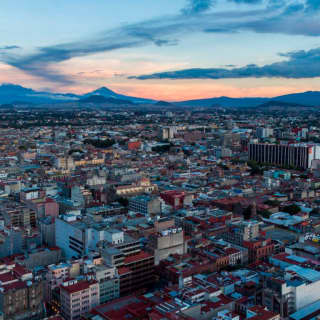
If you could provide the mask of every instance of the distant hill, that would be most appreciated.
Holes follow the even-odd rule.
[[[103,87],[83,95],[79,95],[67,93],[55,93],[39,91],[13,84],[2,84],[0,87],[0,104],[17,104],[16,101],[24,101],[20,104],[45,104],[74,103],[69,106],[76,106],[76,102],[109,103],[118,104],[129,103],[154,105],[160,107],[180,106],[181,107],[224,107],[222,108],[235,107],[241,108],[246,107],[255,107],[271,101],[278,101],[286,103],[310,106],[320,106],[320,91],[311,91],[291,94],[270,98],[259,97],[247,98],[213,97],[215,98],[191,100],[171,103],[164,101],[157,101],[150,99],[136,97],[119,94],[105,87]]]
[[[313,107],[311,106],[303,105],[301,104],[284,102],[276,100],[271,100],[255,107],[257,109],[294,109],[307,109]]]
[[[11,84],[2,84],[0,87],[0,104],[7,104],[12,103],[16,101],[23,101],[24,103],[45,104],[53,104],[69,102],[76,102],[92,96],[99,96],[107,98],[112,98],[118,100],[130,101],[138,104],[147,103],[151,104],[157,102],[153,100],[119,94],[105,87],[103,87],[83,95],[79,95],[66,93],[55,93],[38,91],[28,88],[23,87],[19,85]]]
[[[159,102],[155,103],[155,106],[172,107],[176,106],[175,105],[171,103],[164,101],[157,101]]]
[[[125,100],[130,101],[134,103],[140,104],[149,103],[155,103],[156,101],[154,100],[136,97],[119,94],[105,87],[102,87],[98,89],[83,95],[84,98],[91,96],[102,96],[108,98],[112,98],[120,100]]]
[[[294,104],[298,104],[308,106],[320,106],[320,91],[307,91],[309,92],[298,93],[285,95],[272,98],[261,98],[257,97],[249,98],[236,98],[222,97],[205,99],[191,100],[174,103],[181,106],[189,106],[210,107],[213,105],[223,107],[252,107],[259,106],[265,103],[272,101],[278,101],[286,103]]]
[[[128,100],[122,100],[113,98],[109,98],[99,95],[93,95],[82,99],[78,102],[83,103],[91,103],[100,104],[107,103],[120,105],[123,104],[132,104],[134,103]]]
[[[14,107],[14,105],[12,104],[1,104],[0,107],[0,109],[13,109]]]
[[[22,101],[25,103],[56,103],[72,101],[78,100],[80,98],[76,95],[72,94],[66,94],[43,92],[37,91],[17,85],[13,84],[2,84],[0,87],[0,104],[8,104],[13,103],[17,101]]]
[[[320,92],[318,91],[306,91],[308,92],[290,94],[277,97],[272,99],[273,100],[281,101],[283,102],[292,103],[310,106],[320,106]]]
[[[179,102],[175,102],[176,105],[185,106],[190,106],[209,107],[213,106],[218,107],[216,106],[225,107],[251,107],[259,105],[265,102],[269,101],[269,99],[267,98],[234,98],[226,97],[222,96],[224,97],[213,98],[203,99],[191,100]]]

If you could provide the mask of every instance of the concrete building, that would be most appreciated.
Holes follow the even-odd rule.
[[[194,196],[192,193],[188,193],[183,191],[175,190],[167,190],[162,192],[161,192],[160,196],[164,201],[166,204],[171,206],[175,209],[180,209],[184,207],[185,206],[192,205],[192,203]]]
[[[43,313],[43,284],[41,280],[35,279],[30,271],[22,266],[17,264],[11,264],[9,265],[1,264],[0,283],[0,312],[2,312],[5,320],[20,320],[29,319],[33,317],[36,319],[42,319]]]
[[[50,216],[49,216],[39,219],[38,221],[41,234],[42,244],[47,245],[45,246],[53,247],[56,245],[55,228],[55,219]]]
[[[0,212],[3,217],[5,221],[5,225],[15,227],[23,227],[21,228],[35,227],[36,225],[36,215],[35,211],[23,204],[12,201],[9,201],[2,203],[0,208]]]
[[[80,221],[77,220],[76,216],[65,216],[61,219],[57,218],[55,223],[56,243],[57,246],[62,249],[63,253],[66,258],[80,257],[86,254],[88,246],[88,229],[86,229],[87,226]]]
[[[55,289],[59,287],[66,279],[70,277],[71,264],[67,263],[62,263],[58,264],[54,264],[47,267],[47,271],[45,277],[44,295],[45,299],[47,302],[54,303],[54,298],[58,298],[59,301],[55,301],[58,305],[60,303],[59,294],[55,297],[54,292],[55,294]]]
[[[230,148],[222,147],[214,147],[213,150],[213,156],[218,159],[228,157],[232,157],[232,150]]]
[[[120,295],[122,296],[137,291],[142,291],[144,290],[154,283],[154,258],[153,254],[150,254],[141,250],[141,242],[132,238],[126,234],[115,230],[112,232],[108,232],[113,233],[108,239],[99,243],[99,248],[104,261],[108,265],[117,268],[117,272],[120,280]]]
[[[313,160],[320,159],[320,146],[316,145],[302,144],[289,144],[285,145],[277,144],[266,144],[259,143],[255,144],[249,144],[249,160],[253,160],[262,163],[267,163],[280,166],[290,166],[298,168],[306,169],[311,168]]]
[[[98,243],[105,241],[113,245],[119,245],[123,243],[124,239],[123,232],[115,229],[107,229],[107,224],[100,224],[91,219],[84,221],[81,216],[71,215],[65,215],[60,218],[56,219],[55,227],[56,235],[56,245],[61,248],[65,257],[69,259],[73,257],[81,258],[82,256],[86,255],[91,251],[96,251]]]
[[[169,255],[174,254],[178,254],[182,255],[182,254],[186,253],[186,249],[184,239],[184,232],[181,228],[171,227],[171,228],[152,233],[149,237],[147,245],[148,250],[154,254],[155,262],[157,266],[162,259],[166,259]]]
[[[54,164],[56,168],[64,170],[74,170],[75,168],[75,163],[72,157],[70,156],[61,156],[56,158]]]
[[[273,129],[270,128],[260,127],[256,129],[256,136],[261,139],[267,138],[273,135]]]
[[[310,267],[305,267],[310,261],[310,260],[300,257],[283,253],[269,258],[269,262],[280,268],[282,272],[279,276],[267,277],[264,284],[263,297],[263,303],[269,310],[279,312],[282,317],[287,317],[291,314],[316,302],[319,300],[317,293],[320,289],[320,272],[316,270],[310,265]]]
[[[109,301],[120,297],[120,281],[118,273],[116,267],[112,266],[100,265],[98,265],[94,267],[95,277],[99,284],[99,298],[100,304],[105,303]]]
[[[66,281],[60,286],[61,312],[62,316],[67,320],[78,320],[82,314],[88,313],[90,310],[99,304],[100,295],[99,290],[99,285],[97,281],[93,280],[72,280]]]
[[[157,215],[161,213],[161,202],[159,198],[160,197],[156,197],[150,196],[143,195],[139,196],[133,197],[129,199],[129,210],[136,212],[141,213],[145,215],[153,216]]]
[[[1,230],[0,228],[0,258],[4,258],[4,257],[13,255],[14,254],[18,254],[23,252],[23,248],[24,244],[22,232],[19,229],[15,228],[4,228]]]
[[[174,132],[175,132],[173,127],[164,127],[160,129],[160,138],[163,140],[169,140],[174,138]]]
[[[256,239],[259,235],[259,225],[258,221],[252,220],[254,221],[229,222],[228,223],[228,231],[222,234],[222,237],[225,241],[233,243],[238,245],[242,245],[244,243],[242,242],[247,242]]]

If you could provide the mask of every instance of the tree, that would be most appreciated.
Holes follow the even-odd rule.
[[[98,148],[107,148],[112,146],[116,142],[112,139],[103,140],[95,139],[85,139],[84,142],[84,144],[90,144],[95,147]]]
[[[128,207],[129,203],[129,200],[126,198],[122,197],[118,199],[118,202],[125,207]]]
[[[257,213],[263,217],[263,218],[267,218],[268,220],[269,216],[270,218],[271,212],[265,209],[262,210]]]
[[[250,220],[250,219],[252,215],[252,207],[250,204],[243,212],[244,219],[246,220]]]
[[[319,214],[319,209],[318,208],[314,208],[310,213],[312,215]]]
[[[295,215],[299,213],[301,211],[300,207],[295,204],[291,204],[291,205],[286,206],[282,208],[282,211],[290,214],[291,215]]]
[[[21,145],[17,148],[21,151],[26,151],[27,150],[27,146],[23,145]]]
[[[280,204],[281,203],[277,200],[268,200],[263,203],[270,206],[279,206]]]
[[[251,170],[251,175],[262,175],[264,171],[259,165],[256,161],[251,160],[247,162],[247,165],[251,168],[250,172]]]

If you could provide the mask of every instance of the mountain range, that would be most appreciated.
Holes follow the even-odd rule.
[[[256,107],[272,101],[273,102],[281,102],[289,104],[309,106],[320,106],[320,91],[307,91],[307,92],[284,95],[271,98],[256,97],[244,98],[232,98],[223,96],[214,98],[193,100],[178,102],[174,104],[184,106],[192,106],[207,107],[211,106],[230,107]]]
[[[0,104],[5,104],[21,102],[27,103],[38,104],[46,104],[51,103],[53,104],[65,102],[77,102],[77,101],[85,103],[113,103],[120,104],[122,100],[125,104],[129,102],[140,104],[153,103],[157,102],[151,99],[147,99],[119,94],[105,87],[100,88],[91,92],[81,95],[60,93],[56,93],[40,91],[36,91],[32,89],[23,87],[19,85],[11,84],[2,84],[0,87]],[[105,99],[96,97],[103,97],[107,99]]]
[[[181,101],[169,103],[164,101],[157,101],[150,99],[119,94],[105,87],[103,87],[83,95],[79,95],[68,93],[56,93],[41,91],[36,91],[32,89],[13,84],[2,84],[0,87],[0,104],[17,104],[21,103],[40,104],[53,104],[70,102],[81,103],[109,103],[121,105],[122,104],[153,104],[157,106],[203,107],[210,107],[214,106],[225,107],[254,107],[262,105],[272,101],[273,103],[280,102],[297,105],[308,106],[320,106],[320,91],[310,91],[279,96],[271,98],[256,97],[250,98],[241,98],[219,97],[204,99]]]

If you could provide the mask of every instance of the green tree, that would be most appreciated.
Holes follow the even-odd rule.
[[[301,211],[300,207],[295,204],[291,204],[291,205],[286,206],[282,208],[282,211],[290,214],[291,215],[295,215],[299,213]]]
[[[244,219],[246,220],[250,220],[250,219],[252,215],[252,207],[250,204],[243,212]]]

